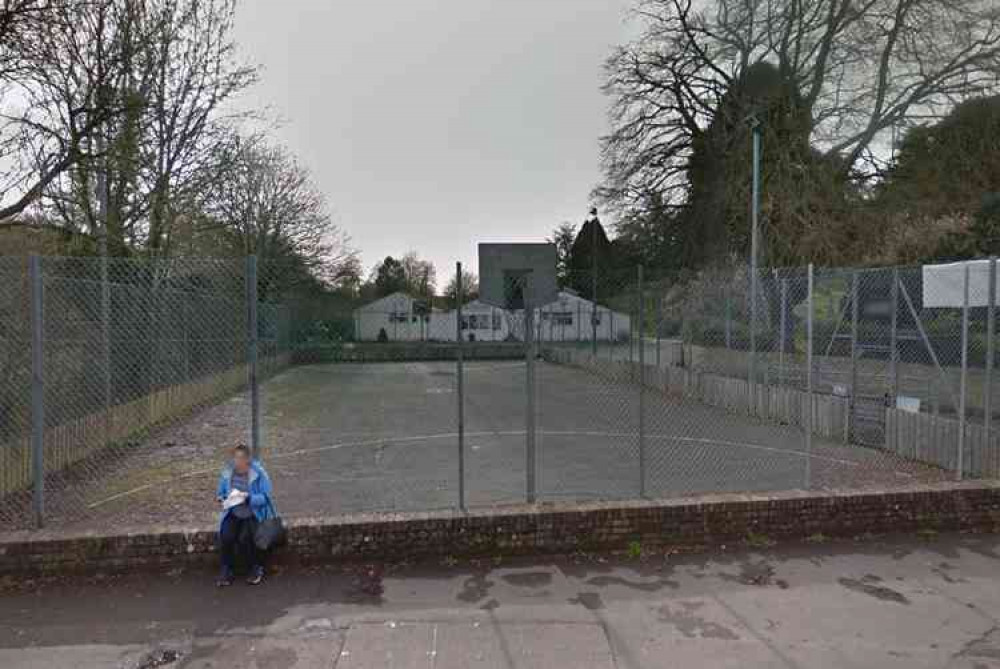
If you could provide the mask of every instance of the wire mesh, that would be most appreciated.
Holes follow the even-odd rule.
[[[0,258],[0,521],[6,529],[32,526],[34,502],[43,497],[47,525],[208,522],[216,515],[209,494],[229,448],[239,442],[257,444],[285,515],[486,506],[534,501],[660,497],[731,491],[853,488],[998,475],[1000,455],[996,433],[996,281],[990,261],[906,268],[831,268],[765,268],[753,276],[744,265],[720,266],[678,279],[649,278],[638,268],[569,273],[552,302],[524,305],[530,274],[509,277],[503,304],[487,304],[473,295],[419,297],[400,289],[382,297],[320,283],[300,266],[245,259],[111,259],[41,258],[41,321],[33,320],[30,264],[26,258]],[[33,353],[41,364],[43,487],[34,489],[32,371]],[[32,347],[32,326],[41,324],[40,347]]]
[[[529,359],[529,332],[531,336],[530,348],[537,351],[540,322],[534,312],[528,313],[523,297],[530,293],[527,276],[511,275],[504,278],[504,304],[489,304],[473,299],[463,306],[463,384],[466,493],[469,506],[492,506],[522,503],[537,492],[538,484],[533,477],[537,470],[537,392],[529,379],[537,379],[537,359]],[[479,321],[498,328],[503,340],[499,348],[476,332],[474,316],[481,313]],[[496,354],[483,356],[483,352],[492,350]]]
[[[179,482],[205,466],[217,471],[218,449],[246,439],[245,407],[238,394],[246,385],[246,312],[243,260],[142,260],[46,257],[40,260],[43,324],[41,347],[44,412],[44,484],[45,521],[51,525],[66,525],[99,515],[108,523],[142,523],[145,517],[160,519],[164,509],[177,504],[183,518],[211,516],[202,503],[187,509],[176,492],[185,485]],[[189,441],[168,426],[206,407],[227,415],[229,430],[224,435],[202,434]],[[32,348],[20,335],[15,345],[22,377]],[[30,480],[16,483],[15,498],[29,496]],[[12,524],[24,525],[30,517],[21,504]],[[32,293],[15,283],[21,303]]]
[[[457,381],[455,355],[458,322],[453,300],[431,295],[415,295],[402,288],[381,296],[316,286],[307,276],[299,276],[284,262],[265,262],[258,267],[263,294],[287,315],[291,366],[275,377],[262,382],[260,389],[262,435],[269,471],[285,513],[331,514],[358,511],[420,510],[455,507],[458,493],[457,440]]]
[[[32,480],[31,425],[31,325],[27,258],[0,257],[0,527],[18,527],[31,519],[31,499],[30,488]]]
[[[556,301],[537,307],[537,319],[541,359],[536,367],[537,434],[540,493],[544,499],[628,498],[638,496],[638,387],[634,362],[638,357],[639,334],[635,329],[638,300],[636,272],[605,272],[595,278],[588,272],[571,272]]]
[[[658,395],[653,411],[654,431],[661,446],[650,460],[653,493],[659,496],[723,491],[798,488],[804,484],[806,467],[805,444],[797,410],[797,397],[787,384],[795,361],[792,306],[799,275],[791,271],[761,270],[755,279],[744,266],[723,266],[695,278],[682,289],[673,288],[660,299],[668,300],[682,324],[683,356],[659,369],[650,391]],[[785,350],[779,345],[784,326]]]

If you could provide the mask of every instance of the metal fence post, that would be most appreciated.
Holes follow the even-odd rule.
[[[100,260],[101,286],[101,326],[102,348],[102,367],[104,423],[104,442],[106,447],[110,443],[112,394],[112,366],[110,324],[110,296],[109,273],[107,251],[106,246]]]
[[[962,343],[960,389],[959,400],[959,432],[957,448],[956,480],[962,480],[964,471],[964,455],[966,424],[966,408],[968,364],[969,297],[969,281],[970,277],[968,261],[964,265],[963,288],[962,326],[961,339]]]
[[[751,407],[755,406],[754,397],[754,387],[756,380],[756,344],[757,310],[756,297],[757,285],[756,266],[754,262],[751,268],[750,295],[750,309],[749,340],[750,350],[748,372],[748,378],[751,401]]]
[[[892,400],[894,405],[899,394],[899,374],[898,325],[899,287],[899,269],[894,267],[893,272],[891,295],[891,320],[890,343],[890,358],[892,381]]]
[[[900,392],[899,383],[899,349],[898,326],[899,290],[899,269],[894,267],[892,275],[891,304],[890,356],[891,391],[892,393],[889,405],[890,409],[895,410]],[[899,419],[892,421],[893,429],[892,434],[885,437],[887,441],[891,438],[891,443],[898,449]]]
[[[525,313],[525,344],[526,366],[526,500],[530,505],[536,501],[535,439],[535,396],[534,379],[534,305],[526,300],[524,305]],[[530,285],[524,288],[524,295],[531,295]],[[525,280],[530,282],[530,275],[526,275]]]
[[[852,276],[851,300],[852,314],[851,341],[851,366],[849,408],[849,441],[855,432],[855,419],[857,395],[857,381],[858,363],[857,359],[859,314],[858,295],[858,271],[853,271]]]
[[[731,349],[732,345],[731,300],[731,292],[727,286],[725,289],[725,342],[727,350]]]
[[[190,309],[187,298],[182,293],[181,297],[182,301],[182,314],[183,320],[182,324],[183,332],[184,364],[184,383],[188,383],[192,381],[191,374],[191,366],[190,362],[191,356],[191,341],[189,324],[190,320]],[[281,346],[279,342],[275,352],[276,355],[281,353]],[[280,333],[276,336],[280,337]]]
[[[248,349],[247,353],[248,371],[248,381],[250,389],[251,403],[251,452],[255,458],[260,458],[260,417],[258,375],[257,365],[258,361],[258,296],[257,259],[256,255],[249,255],[246,259],[246,295],[248,311]]]
[[[988,454],[991,471],[995,471],[996,465],[996,458],[992,448],[991,428],[992,418],[992,379],[995,351],[994,346],[997,268],[997,257],[990,257],[987,318],[987,339],[984,381],[984,429],[985,439],[984,450]]]
[[[813,337],[814,315],[814,267],[812,263],[808,265],[807,288],[807,327],[806,332],[807,336],[806,359],[807,413],[805,425],[806,459],[804,487],[807,489],[811,487],[811,467],[814,408],[813,383]]]
[[[105,155],[96,176],[96,192],[99,208],[98,215],[100,222],[100,228],[98,236],[98,246],[100,258],[101,300],[101,313],[103,404],[104,414],[103,418],[104,442],[105,447],[110,444],[112,392],[110,328],[110,297],[108,255],[108,186],[107,158]],[[104,144],[103,127],[95,136],[97,154],[104,155]]]
[[[630,366],[634,364],[636,357],[634,350],[641,335],[641,331],[637,332],[637,328],[633,326],[629,330],[629,339],[628,343],[629,351],[629,360]],[[635,309],[631,310],[630,316],[630,320],[635,321],[638,317],[638,304]]]
[[[639,265],[637,269],[638,307],[638,371],[639,387],[638,408],[639,486],[639,498],[646,498],[645,425],[645,356],[644,333],[645,318],[643,265]]]
[[[782,278],[780,281],[780,331],[779,338],[780,344],[779,348],[778,385],[781,385],[783,379],[785,374],[785,362],[784,357],[786,345],[787,333],[787,279]]]
[[[597,337],[597,317],[596,319],[598,300],[598,287],[596,261],[596,243],[591,247],[591,251],[593,258],[591,295],[592,305],[592,356],[596,359],[598,354]]]
[[[29,258],[29,271],[31,310],[30,314],[31,330],[31,359],[32,381],[31,390],[32,422],[31,443],[32,447],[33,503],[34,524],[38,528],[42,528],[44,524],[45,495],[44,486],[45,473],[44,454],[45,409],[44,394],[44,332],[43,281],[40,257],[32,253]]]
[[[660,369],[661,365],[661,335],[660,331],[662,324],[662,301],[660,298],[660,294],[658,289],[654,289],[654,296],[656,301],[655,314],[655,337],[656,347],[655,360],[657,369]]]
[[[456,265],[456,331],[457,345],[456,349],[457,369],[457,417],[458,439],[458,492],[459,508],[464,511],[466,509],[465,498],[464,432],[464,377],[462,314],[463,289],[462,280],[462,265],[460,261]],[[492,317],[490,325],[492,329]]]

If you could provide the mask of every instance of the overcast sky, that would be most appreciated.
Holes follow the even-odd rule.
[[[241,4],[237,36],[247,57],[263,66],[262,81],[245,99],[246,106],[269,106],[286,121],[277,135],[311,168],[339,223],[361,252],[365,271],[382,258],[412,250],[436,263],[441,290],[458,259],[476,270],[476,244],[480,241],[541,241],[564,219],[578,224],[586,215],[590,190],[598,180],[598,137],[606,131],[607,99],[601,94],[602,64],[612,46],[627,38],[627,0],[417,0],[369,2],[350,0],[250,0]]]

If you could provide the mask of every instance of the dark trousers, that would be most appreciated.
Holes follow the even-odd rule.
[[[220,529],[220,552],[223,566],[229,570],[235,570],[237,555],[241,556],[248,569],[264,565],[264,554],[256,548],[254,541],[254,535],[257,525],[256,517],[238,518],[231,513],[224,520]]]

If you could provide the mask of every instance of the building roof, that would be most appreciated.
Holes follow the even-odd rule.
[[[356,308],[355,311],[377,311],[393,309],[402,307],[406,309],[410,308],[416,299],[405,292],[397,291]]]
[[[538,307],[543,311],[557,304],[571,302],[575,305],[579,304],[584,308],[590,308],[593,303],[589,300],[580,296],[578,293],[568,289],[559,290],[557,301]],[[498,311],[506,311],[505,309],[486,303],[479,299],[475,299],[463,304],[463,311],[487,310],[494,309]],[[608,307],[598,304],[598,310],[609,311]]]

